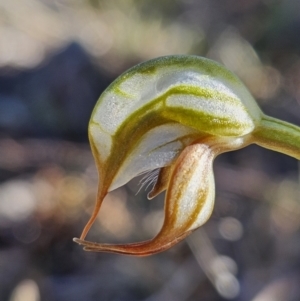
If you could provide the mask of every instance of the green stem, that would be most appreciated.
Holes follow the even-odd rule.
[[[253,142],[263,147],[286,154],[300,160],[300,127],[281,120],[264,115],[260,124],[256,130],[251,134],[254,138]]]

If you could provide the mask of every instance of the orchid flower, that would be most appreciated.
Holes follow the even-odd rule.
[[[142,256],[154,254],[166,250],[180,241],[207,221],[213,211],[215,194],[213,167],[214,157],[222,153],[239,149],[254,143],[269,149],[284,153],[300,160],[300,128],[289,123],[267,116],[262,112],[249,92],[236,76],[221,65],[211,60],[196,56],[186,56],[176,55],[154,59],[140,64],[127,71],[114,81],[102,94],[93,111],[89,125],[89,137],[92,150],[97,165],[99,176],[99,182],[97,199],[93,214],[84,229],[80,239],[73,239],[88,251],[102,251]],[[166,189],[164,223],[159,233],[152,240],[127,244],[104,244],[91,242],[84,240],[97,216],[103,200],[107,193],[125,184],[133,178],[141,174],[153,170],[158,170],[156,182],[152,190],[148,195],[149,200]]]

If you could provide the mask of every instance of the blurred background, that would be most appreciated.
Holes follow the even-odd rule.
[[[163,253],[145,258],[137,258],[118,255],[85,252],[71,240],[79,236],[92,211],[97,189],[97,175],[87,138],[87,126],[92,109],[101,93],[119,74],[135,64],[154,57],[171,54],[194,54],[208,57],[220,62],[239,76],[255,97],[265,112],[273,116],[300,125],[300,1],[294,0],[40,0],[0,0],[0,300],[19,301],[163,301],[222,300],[283,301],[300,300],[300,196],[298,162],[292,158],[254,146],[219,156],[215,163],[216,187],[216,205],[210,221],[182,243]],[[140,241],[155,236],[163,218],[163,195],[149,202],[143,189],[137,194],[140,179],[135,179],[126,186],[110,193],[88,238],[100,242],[123,242]]]

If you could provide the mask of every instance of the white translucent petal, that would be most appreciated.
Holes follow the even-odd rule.
[[[125,184],[130,180],[143,172],[163,167],[168,165],[177,157],[179,152],[185,147],[180,140],[181,137],[196,133],[194,130],[179,124],[171,123],[156,127],[144,135],[136,147],[126,158],[113,181],[109,190],[112,190]]]
[[[237,81],[228,80],[225,76],[210,76],[198,67],[187,69],[177,69],[171,66],[166,66],[151,74],[143,74],[137,73],[128,77],[123,80],[121,79],[102,95],[93,114],[92,120],[100,124],[104,131],[112,135],[117,131],[132,113],[153,101],[174,87],[182,85],[192,86],[213,91],[217,91],[218,93],[236,100],[235,104],[240,108],[239,115],[241,111],[249,120],[254,118],[256,120],[260,118],[261,112],[250,94],[244,86]],[[224,99],[213,99],[212,102],[216,102],[215,106],[219,106],[223,101],[223,110],[223,114],[227,114],[231,111],[230,103]],[[196,101],[186,105],[194,106],[195,110],[204,110],[208,107],[195,107]],[[224,109],[227,105],[229,106],[227,110]],[[248,108],[243,110],[243,107]]]
[[[104,130],[113,136],[117,130],[130,115],[156,97],[154,82],[156,78],[144,75],[137,74],[123,81],[118,87],[118,89],[113,89],[103,94],[100,101],[95,110],[92,117],[93,121],[99,123]]]
[[[238,100],[230,102],[229,101],[225,102],[219,99],[210,99],[188,95],[178,94],[180,95],[172,95],[167,98],[166,103],[167,107],[181,107],[187,109],[195,110],[205,112],[206,114],[210,114],[215,118],[230,118],[232,123],[237,122],[235,123],[243,124],[254,127],[253,121],[252,120],[244,109],[240,104]]]
[[[118,95],[112,92],[106,92],[102,97],[101,101],[95,110],[92,117],[92,121],[98,123],[109,135],[114,135],[119,126],[125,121],[132,112],[131,106],[135,103],[130,99],[124,96]]]
[[[181,161],[181,167],[182,171],[179,172],[173,180],[174,189],[172,188],[175,193],[170,196],[170,211],[176,210],[176,227],[181,227],[189,222],[190,218],[193,217],[194,222],[190,226],[188,230],[193,230],[205,223],[210,216],[213,209],[215,192],[213,172],[212,165],[213,157],[211,153],[211,149],[205,145],[195,145],[196,151],[189,154],[184,160],[184,166]],[[176,199],[176,195],[181,196]],[[180,194],[177,193],[180,188]]]
[[[99,156],[102,161],[106,160],[110,154],[111,150],[112,143],[112,139],[110,135],[104,132],[101,128],[101,127],[96,124],[90,124],[89,127],[89,131],[95,145],[98,151]]]
[[[120,91],[126,94],[130,95],[130,97],[136,100],[142,99],[144,94],[147,94],[148,91],[153,91],[154,83],[154,79],[155,81],[156,77],[153,73],[153,75],[141,74],[137,73],[126,79],[127,80],[122,81],[119,87]]]
[[[237,99],[237,101],[241,106],[245,106],[251,114],[251,117],[255,119],[259,119],[262,113],[251,95],[244,85],[238,81],[227,80],[227,77],[221,74],[218,76],[212,76],[197,67],[197,68],[190,70],[177,70],[170,68],[163,73],[159,76],[157,78],[156,88],[158,92],[164,92],[170,88],[182,84],[196,86],[202,89],[207,89],[214,90],[220,93]],[[227,69],[224,74],[228,72]]]
[[[214,207],[215,193],[215,183],[214,181],[213,168],[209,169],[205,176],[206,176],[208,193],[204,204],[195,221],[190,228],[190,230],[196,229],[202,225],[208,220],[212,213]],[[198,181],[198,185],[201,185],[202,181],[198,179],[193,179],[197,181]]]
[[[178,70],[180,71],[173,72],[160,77],[157,81],[156,88],[158,92],[164,92],[172,87],[184,84],[184,85],[188,85],[198,87],[202,89],[207,89],[214,90],[218,92],[237,99],[238,102],[242,102],[237,98],[237,95],[234,91],[237,89],[230,89],[228,83],[223,80],[219,78],[213,78],[205,74],[199,73],[192,71],[186,71]]]

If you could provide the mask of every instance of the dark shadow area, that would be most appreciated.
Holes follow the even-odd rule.
[[[16,138],[29,137],[52,137],[78,141],[87,141],[87,127],[91,112],[100,94],[108,85],[112,81],[112,77],[106,72],[95,66],[92,59],[88,54],[79,44],[74,42],[60,51],[53,54],[42,63],[39,67],[29,70],[22,71],[10,68],[0,69],[0,136],[11,136]]]

